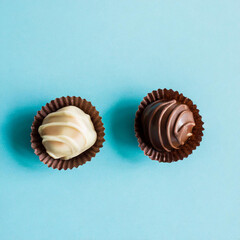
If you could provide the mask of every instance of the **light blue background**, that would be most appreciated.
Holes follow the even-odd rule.
[[[67,240],[159,240],[240,240],[240,156],[239,152],[240,118],[239,96],[240,78],[240,0],[185,0],[181,1],[167,0],[158,1],[150,0],[112,0],[64,1],[0,0],[0,123],[1,131],[0,142],[0,240],[42,240],[46,239]],[[30,127],[34,116],[41,106],[55,98],[68,95],[80,96],[91,101],[101,113],[106,129],[106,141],[101,151],[91,162],[71,171],[60,171],[49,169],[39,161],[31,149],[29,142]],[[180,91],[196,103],[205,123],[204,137],[200,147],[187,159],[171,164],[160,164],[147,158],[138,147],[133,128],[134,115],[139,103],[146,94],[152,90],[165,87]]]

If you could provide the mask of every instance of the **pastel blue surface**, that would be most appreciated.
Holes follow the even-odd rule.
[[[41,240],[45,239],[68,240],[208,240],[240,240],[240,156],[239,152],[240,118],[239,96],[240,78],[240,0],[218,0],[175,1],[171,0],[155,1],[140,0],[64,1],[0,0],[0,100],[1,104],[0,119],[0,240]],[[70,171],[61,171],[50,169],[39,161],[30,147],[30,127],[34,116],[40,108],[52,99],[66,95],[83,97],[91,101],[99,110],[106,128],[106,141],[101,151],[91,162]],[[200,147],[187,159],[171,164],[164,164],[149,160],[138,147],[134,135],[133,120],[139,103],[145,95],[155,89],[165,87],[180,91],[196,103],[205,123],[204,137]]]

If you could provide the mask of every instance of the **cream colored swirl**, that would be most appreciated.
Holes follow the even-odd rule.
[[[74,106],[67,106],[47,115],[44,119],[42,124],[39,128],[38,131],[43,140],[41,140],[48,154],[55,159],[59,159],[68,160],[80,154],[90,148],[95,143],[97,138],[97,134],[94,128],[93,124],[89,115],[84,112],[80,109]]]

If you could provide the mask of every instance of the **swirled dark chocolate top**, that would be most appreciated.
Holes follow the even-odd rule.
[[[142,124],[145,140],[151,143],[154,148],[159,151],[165,151],[169,152],[173,149],[177,149],[186,142],[188,138],[192,136],[192,130],[195,125],[193,114],[189,108],[186,104],[179,103],[175,100],[158,100],[148,105],[143,112],[142,117]]]

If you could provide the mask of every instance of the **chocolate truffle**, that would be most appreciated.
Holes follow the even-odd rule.
[[[184,145],[188,138],[192,136],[192,130],[195,125],[193,114],[187,105],[177,102],[175,99],[171,100],[163,100],[158,100],[146,106],[141,116],[141,120],[145,141],[150,143],[154,149],[161,152],[165,151],[170,152],[174,149],[179,149],[181,145]]]
[[[42,138],[42,143],[45,147],[46,151],[52,158],[57,159],[68,160],[80,154],[90,148],[96,142],[97,136],[94,126],[89,115],[87,114],[79,108],[74,106],[68,106],[60,109],[47,115],[44,119],[38,130],[39,133]]]

